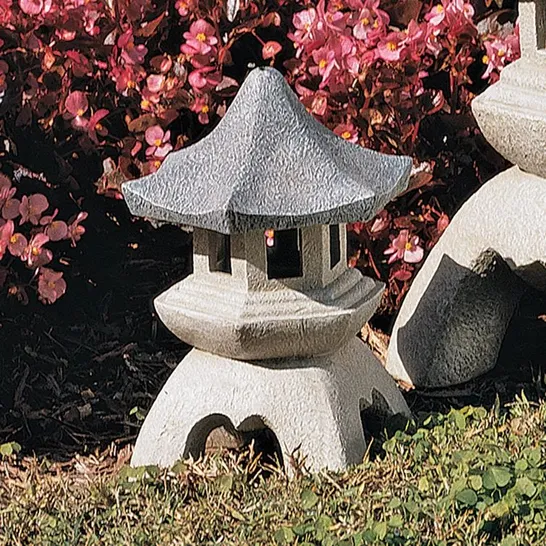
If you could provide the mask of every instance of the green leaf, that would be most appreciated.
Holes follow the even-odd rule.
[[[530,498],[534,496],[536,492],[536,488],[532,481],[526,476],[516,479],[516,490],[521,494],[526,496]]]
[[[14,453],[18,453],[21,449],[21,445],[16,442],[8,442],[10,443],[5,443],[0,445],[0,455],[8,457],[14,454]]]
[[[389,527],[398,528],[402,527],[404,523],[404,520],[402,516],[398,514],[394,514],[396,515],[391,516],[388,523]]]
[[[508,514],[510,511],[510,509],[507,503],[503,500],[502,500],[498,502],[489,507],[489,509],[492,515],[497,518],[501,518]]]
[[[459,492],[456,496],[456,500],[460,502],[469,506],[473,506],[478,502],[478,498],[474,490],[468,488]]]
[[[388,504],[388,508],[392,509],[396,509],[400,507],[401,505],[402,504],[400,499],[396,497],[395,497],[391,499]]]
[[[385,537],[387,533],[387,523],[385,522],[379,522],[375,524],[374,529],[376,536],[379,540],[383,540]]]
[[[301,502],[303,510],[308,510],[314,507],[318,502],[319,498],[311,489],[307,489],[301,492]]]
[[[314,530],[314,526],[312,523],[308,522],[307,523],[303,523],[296,525],[292,528],[293,532],[298,536],[304,536]]]
[[[276,531],[274,535],[275,540],[279,544],[288,544],[294,541],[294,534],[289,527],[282,527]]]
[[[528,466],[527,460],[521,459],[515,462],[515,470],[518,472],[523,472],[527,470]]]
[[[418,482],[418,489],[423,492],[425,492],[429,490],[430,486],[428,479],[424,476],[420,478]]]
[[[512,535],[511,535],[504,538],[499,545],[500,546],[518,546],[517,538]]]
[[[464,430],[466,427],[466,418],[460,411],[452,410],[451,415],[451,417],[455,424],[459,430]]]
[[[224,475],[217,478],[216,483],[217,487],[220,492],[225,493],[230,492],[233,486],[233,477],[230,475]]]
[[[527,460],[531,465],[532,466],[538,466],[541,462],[542,457],[541,455],[541,451],[540,447],[536,447],[538,448],[524,450],[525,456]]]
[[[323,515],[317,518],[315,525],[315,529],[318,531],[326,531],[330,529],[333,525],[332,519],[329,516]]]
[[[468,482],[470,486],[474,491],[478,491],[482,489],[483,485],[483,481],[480,475],[473,475],[469,477]]]
[[[506,486],[510,482],[512,477],[512,473],[507,468],[495,466],[496,467],[491,467],[484,473],[483,478],[483,484],[485,488],[491,490],[497,487],[501,488]]]

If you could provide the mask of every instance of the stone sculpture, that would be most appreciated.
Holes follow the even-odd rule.
[[[155,174],[123,185],[124,196],[133,214],[194,228],[194,273],[159,296],[154,302],[159,316],[174,334],[195,347],[173,372],[147,416],[135,446],[132,464],[169,466],[182,457],[201,454],[209,432],[220,425],[244,431],[267,426],[276,434],[285,463],[295,452],[304,457],[309,468],[341,468],[360,461],[366,449],[359,412],[383,398],[392,413],[410,414],[404,400],[390,376],[356,335],[376,309],[384,286],[347,267],[345,222],[368,219],[406,186],[411,166],[410,158],[381,155],[344,141],[311,118],[277,70],[266,68],[252,70],[220,124],[199,143],[171,154]]]
[[[509,322],[522,294],[526,282],[539,290],[546,289],[546,0],[520,1],[520,18],[522,58],[503,70],[500,81],[474,100],[473,111],[484,134],[494,147],[516,166],[490,180],[460,209],[416,277],[396,319],[388,352],[387,369],[396,378],[420,387],[440,387],[468,381],[494,367]]]

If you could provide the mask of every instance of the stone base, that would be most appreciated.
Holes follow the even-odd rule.
[[[324,468],[336,470],[361,462],[366,448],[360,414],[362,410],[377,405],[393,414],[401,413],[409,417],[410,412],[398,388],[365,344],[355,337],[342,350],[330,355],[314,358],[248,362],[234,360],[193,349],[173,372],[150,411],[139,434],[131,462],[133,466],[147,465],[170,466],[180,459],[190,456],[197,457],[203,452],[208,434],[218,426],[234,427],[243,432],[268,426],[276,436],[281,448],[286,469],[290,471],[289,462],[293,456],[303,458],[307,468],[315,471]]]
[[[387,370],[396,378],[419,387],[441,387],[464,382],[480,375],[494,367],[509,322],[525,288],[520,278],[538,290],[546,290],[546,180],[514,167],[492,179],[467,201],[455,216],[417,275],[404,301],[394,326],[387,357]]]

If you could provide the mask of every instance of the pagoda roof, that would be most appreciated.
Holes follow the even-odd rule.
[[[256,229],[285,229],[320,224],[331,224],[368,220],[406,187],[411,167],[411,158],[379,153],[346,141],[322,125],[309,114],[279,72],[271,68],[256,68],[247,77],[225,115],[213,131],[195,144],[171,153],[155,173],[123,184],[123,192],[130,210],[135,215],[166,222],[212,230],[226,234],[240,233]]]

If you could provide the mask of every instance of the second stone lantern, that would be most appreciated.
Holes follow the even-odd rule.
[[[194,273],[159,296],[154,302],[161,320],[179,338],[194,347],[173,372],[147,416],[136,443],[131,464],[169,466],[185,456],[197,456],[203,451],[208,434],[218,426],[234,427],[241,431],[269,427],[277,437],[285,462],[298,454],[310,469],[339,469],[361,461],[366,448],[360,415],[362,410],[380,402],[389,412],[410,415],[406,403],[390,376],[356,335],[377,308],[384,286],[347,266],[345,222],[367,220],[406,187],[411,167],[410,158],[380,154],[347,142],[321,125],[306,111],[279,72],[267,67],[252,70],[219,125],[197,144],[170,154],[155,174],[124,184],[123,191],[132,214],[194,228]]]

